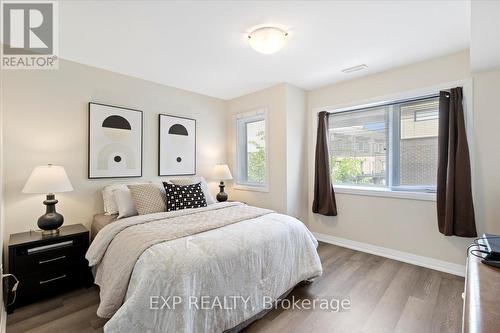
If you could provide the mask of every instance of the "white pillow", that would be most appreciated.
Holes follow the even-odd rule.
[[[208,185],[204,177],[200,176],[192,176],[194,177],[185,178],[169,179],[169,182],[176,185],[184,185],[182,186],[196,184],[200,182],[201,182],[201,187],[205,197],[207,205],[213,204],[216,202],[215,201],[208,188]]]
[[[127,188],[126,185],[122,184],[114,184],[106,186],[105,186],[102,191],[103,201],[104,205],[104,209],[105,215],[111,215],[116,214],[118,213],[118,209],[117,205],[115,201],[114,194],[113,192],[118,189],[122,189]]]
[[[114,196],[113,192],[118,189],[124,190],[128,190],[127,184],[119,183],[115,183],[117,184],[112,184],[104,187],[102,191],[104,210],[105,215],[109,215],[118,214],[119,212]],[[138,184],[147,183],[145,182],[137,182],[133,183],[130,184]]]
[[[118,209],[118,215],[117,219],[125,218],[126,217],[138,215],[138,211],[137,210],[130,191],[125,185],[125,188],[119,188],[114,190],[113,193],[116,205]]]

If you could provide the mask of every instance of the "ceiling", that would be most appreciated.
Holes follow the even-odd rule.
[[[278,1],[200,1],[196,2],[152,1],[61,1],[60,6],[60,57],[70,60],[222,99],[230,99],[286,81],[307,91],[329,84],[407,64],[468,49],[470,41],[470,1]],[[273,55],[260,54],[251,49],[245,39],[245,30],[264,23],[277,24],[290,29],[290,38],[284,49]],[[360,64],[367,64],[369,69],[346,75],[340,70]]]

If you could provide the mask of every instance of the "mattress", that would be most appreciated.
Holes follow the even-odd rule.
[[[99,231],[104,227],[109,224],[117,220],[117,214],[111,215],[100,214],[96,214],[95,216],[94,214],[93,220],[91,226],[91,239],[93,240]]]

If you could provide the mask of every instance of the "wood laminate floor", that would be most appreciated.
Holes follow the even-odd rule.
[[[439,332],[461,332],[463,278],[404,263],[320,242],[319,251],[324,271],[323,275],[312,284],[297,287],[289,296],[296,299],[335,298],[349,297],[351,304],[351,310],[337,313],[320,310],[274,310],[245,329],[245,333],[262,332],[266,333],[277,332],[393,332],[416,333]],[[97,286],[89,289],[82,289],[51,299],[17,309],[7,317],[7,333],[24,332],[36,333],[91,332],[101,332],[105,321],[95,316],[99,300]]]

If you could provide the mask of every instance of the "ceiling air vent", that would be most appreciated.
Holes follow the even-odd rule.
[[[362,65],[359,65],[347,68],[341,71],[347,74],[355,72],[366,69],[369,67],[365,64],[360,64]]]

